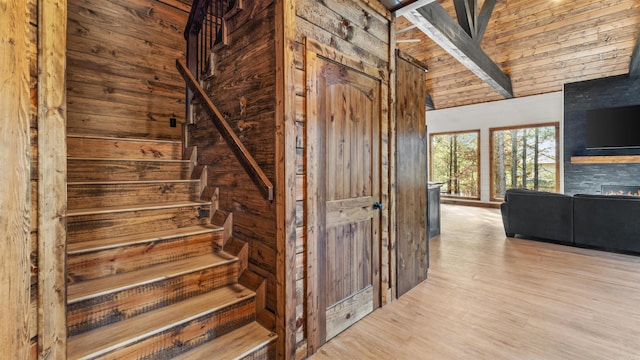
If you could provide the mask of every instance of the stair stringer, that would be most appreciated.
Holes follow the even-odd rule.
[[[198,165],[197,160],[197,146],[192,146],[190,147],[184,148],[183,157],[185,160],[189,160],[190,179],[195,180],[199,180],[199,198],[204,201],[211,202],[211,220],[219,208],[219,190],[217,187],[209,185],[208,180],[208,167],[205,165]]]
[[[190,161],[191,179],[200,179],[200,200],[211,201],[211,215],[210,224],[224,228],[223,229],[222,243],[217,250],[223,250],[231,255],[235,256],[239,259],[238,266],[238,283],[248,288],[256,293],[256,321],[266,328],[273,330],[275,329],[275,323],[273,315],[270,311],[266,309],[266,279],[262,276],[248,269],[249,248],[249,244],[245,241],[233,237],[233,213],[219,209],[219,188],[214,186],[209,185],[208,176],[207,165],[199,165],[197,162],[197,146],[191,146],[184,149],[184,159]]]

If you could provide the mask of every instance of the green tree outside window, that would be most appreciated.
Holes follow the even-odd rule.
[[[430,135],[430,177],[431,181],[438,182],[443,184],[441,190],[444,196],[461,197],[466,198],[479,199],[479,130],[473,131],[449,133],[439,133]]]
[[[558,161],[558,123],[524,126],[516,128],[498,128],[490,129],[491,169],[491,200],[498,200],[503,198],[507,189],[514,188],[520,188],[536,190],[557,192],[559,168]]]

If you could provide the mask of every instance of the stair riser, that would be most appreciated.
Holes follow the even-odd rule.
[[[208,233],[175,238],[126,246],[105,250],[79,254],[69,254],[67,261],[67,279],[69,284],[115,274],[138,270],[150,266],[212,253],[217,248],[216,244],[222,242],[222,236],[221,232]]]
[[[129,234],[141,234],[150,232],[167,230],[207,223],[210,215],[210,205],[199,205],[186,207],[114,213],[76,216],[69,216],[67,220],[67,239],[69,243],[102,239]]]
[[[189,163],[179,162],[132,161],[120,161],[88,160],[70,159],[68,162],[68,181],[73,182],[96,181],[129,181],[152,180],[174,180],[189,179]]]
[[[72,184],[68,186],[68,209],[81,209],[120,206],[124,206],[133,204],[156,203],[164,201],[192,201],[199,200],[199,183],[195,182],[162,182],[162,183],[128,184],[80,184],[76,185]]]
[[[68,157],[91,158],[139,159],[158,160],[182,160],[182,151],[180,143],[161,142],[149,141],[140,141],[121,139],[104,139],[69,137],[67,141]]]
[[[67,320],[69,337],[73,335],[119,321],[165,306],[235,283],[238,277],[237,261],[235,262],[151,283],[67,305]]]
[[[150,121],[142,119],[102,116],[85,114],[76,114],[68,117],[67,126],[67,130],[69,134],[76,134],[109,137],[125,137],[176,140],[180,140],[181,136],[181,131],[180,127],[172,128],[166,125],[166,123],[158,121]]]
[[[240,274],[248,267],[248,245],[246,242],[233,238],[231,238],[224,246],[224,251],[239,258]]]
[[[276,359],[276,342],[274,341],[261,348],[256,350],[252,353],[237,360],[255,360]]]
[[[132,358],[141,359],[170,359],[195,347],[207,341],[217,338],[251,322],[255,317],[253,301],[247,300],[216,312],[199,318],[182,325],[172,328],[128,346],[117,349],[97,359],[128,359]],[[212,360],[216,355],[212,354]]]

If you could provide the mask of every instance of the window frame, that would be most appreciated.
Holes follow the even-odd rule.
[[[560,122],[556,121],[557,122],[552,122],[532,124],[516,125],[512,126],[489,128],[489,187],[490,191],[489,198],[491,202],[503,202],[505,199],[494,196],[495,189],[495,185],[493,180],[494,176],[494,153],[493,149],[494,141],[494,132],[498,131],[527,129],[541,127],[548,127],[553,126],[555,129],[555,144],[556,142],[555,153],[556,160],[555,163],[555,191],[556,193],[560,191],[560,144],[559,140]]]
[[[481,170],[481,158],[480,154],[481,144],[481,129],[473,129],[469,130],[465,130],[430,133],[429,136],[429,177],[430,181],[433,181],[433,136],[451,135],[471,133],[476,133],[477,141],[476,153],[477,163],[477,173],[478,175],[476,180],[477,196],[473,197],[465,196],[454,195],[441,193],[442,198],[443,197],[455,199],[480,200],[481,198],[481,190],[480,186]]]

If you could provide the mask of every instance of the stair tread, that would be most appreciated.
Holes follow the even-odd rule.
[[[73,255],[100,250],[105,250],[117,247],[164,240],[178,237],[201,234],[203,233],[223,231],[224,228],[209,224],[204,225],[198,225],[175,229],[122,236],[83,242],[71,243],[67,244],[67,251],[69,255]]]
[[[178,325],[249,298],[256,295],[252,291],[238,284],[234,284],[155,310],[143,314],[138,316],[68,338],[68,354],[70,359],[88,358],[105,354],[113,350],[138,341],[144,338],[168,329],[173,326]]]
[[[68,285],[67,291],[68,303],[69,304],[131,288],[137,286],[154,282],[207,268],[218,266],[235,262],[239,259],[222,251],[219,252],[148,267],[143,269],[104,277],[80,282]]]
[[[244,358],[246,356],[275,340],[277,336],[254,321],[242,327],[220,337],[203,344],[183,354],[174,358],[174,360],[207,360],[212,358],[212,354],[215,354],[215,358],[220,360]]]
[[[93,139],[115,141],[120,141],[143,142],[158,143],[177,144],[182,144],[181,140],[152,139],[143,138],[121,137],[113,137],[92,135],[74,134],[68,134],[67,137],[70,138],[80,138]]]
[[[124,206],[115,206],[95,208],[79,209],[69,209],[67,213],[67,217],[89,215],[113,213],[122,212],[137,211],[152,210],[156,209],[184,207],[207,205],[211,205],[210,201],[199,201],[175,201],[171,202],[167,201],[158,203],[137,204]]]

